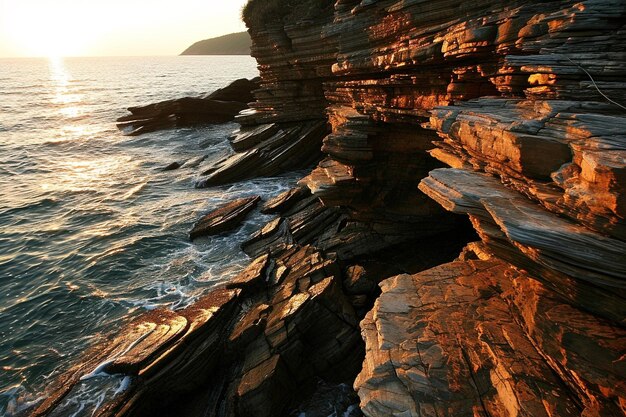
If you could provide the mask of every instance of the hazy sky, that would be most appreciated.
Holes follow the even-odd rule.
[[[242,31],[246,29],[240,18],[240,11],[247,0],[45,0],[0,0],[0,57],[41,56],[117,56],[150,55],[177,55],[193,42],[229,33]]]

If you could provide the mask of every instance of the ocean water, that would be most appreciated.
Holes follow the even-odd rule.
[[[234,123],[202,127],[172,129],[125,138],[115,127],[115,119],[126,114],[125,107],[213,91],[238,78],[257,76],[256,64],[251,57],[163,57],[155,58],[79,58],[58,60],[36,59],[0,59],[0,415],[15,413],[23,401],[36,401],[38,393],[52,378],[72,363],[100,335],[117,331],[131,318],[156,307],[181,308],[211,288],[236,274],[249,261],[239,248],[241,241],[270,218],[255,212],[236,232],[190,242],[187,234],[195,220],[221,202],[237,197],[259,194],[265,198],[276,195],[295,183],[298,173],[206,189],[193,188],[200,168],[183,168],[165,172],[161,169],[175,160],[180,162],[209,155],[201,167],[210,166],[211,159],[230,151],[226,137],[238,126]],[[106,380],[84,387],[66,402],[65,415],[90,415],[108,390],[118,390],[124,380]]]

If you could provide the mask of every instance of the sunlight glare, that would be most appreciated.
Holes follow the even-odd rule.
[[[63,58],[55,57],[50,57],[49,62],[50,77],[55,86],[55,93],[51,99],[51,103],[57,107],[59,112],[67,122],[59,129],[58,137],[50,142],[62,142],[82,138],[94,133],[98,130],[97,125],[89,124],[76,124],[76,119],[81,118],[85,112],[82,103],[83,95],[72,91],[70,87],[72,77],[65,66]]]
[[[246,29],[240,19],[240,9],[247,0],[212,1],[182,0],[175,2],[163,0],[0,0],[0,55],[30,57],[123,56],[176,55],[195,41]]]
[[[5,26],[4,30],[11,36],[14,43],[26,54],[31,56],[50,57],[77,56],[84,53],[87,46],[101,34],[103,25],[94,20],[94,13],[82,6],[74,4],[70,7],[63,7],[63,1],[37,5],[36,9],[29,7],[28,2],[11,2],[4,5],[5,9],[4,13],[10,13],[11,18],[3,22]]]

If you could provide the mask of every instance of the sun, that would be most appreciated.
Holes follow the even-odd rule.
[[[98,36],[101,25],[97,23],[97,16],[95,16],[79,4],[61,1],[57,2],[31,2],[27,0],[22,2],[4,2],[3,14],[11,17],[3,19],[4,30],[11,39],[16,48],[25,56],[36,56],[55,57],[83,55],[90,43]]]

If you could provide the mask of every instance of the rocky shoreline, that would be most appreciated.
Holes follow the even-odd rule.
[[[236,117],[242,128],[230,138],[235,153],[202,172],[198,187],[217,185],[317,165],[295,188],[264,204],[260,210],[277,216],[241,246],[254,261],[237,278],[181,311],[152,310],[94,349],[47,389],[46,399],[26,412],[32,416],[63,415],[62,400],[88,376],[100,372],[130,376],[128,386],[96,410],[95,416],[281,416],[296,412],[305,416],[328,416],[327,393],[341,395],[334,415],[399,416],[617,416],[626,414],[626,234],[626,121],[623,108],[609,101],[625,104],[626,46],[626,3],[612,0],[541,2],[516,0],[503,4],[495,1],[301,0],[295,9],[290,2],[251,0],[244,11],[262,78],[253,103]]]

